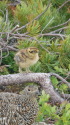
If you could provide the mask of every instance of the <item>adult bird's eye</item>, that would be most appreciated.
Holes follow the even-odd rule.
[[[27,90],[30,91],[30,89]]]

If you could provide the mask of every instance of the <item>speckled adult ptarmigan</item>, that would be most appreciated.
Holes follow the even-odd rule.
[[[32,85],[25,87],[25,89],[23,90],[23,94],[19,95],[19,94],[10,93],[6,92],[3,93],[2,91],[0,94],[0,125],[32,125],[34,122],[38,112],[38,105],[36,97],[39,93],[38,88],[38,87],[34,85]]]

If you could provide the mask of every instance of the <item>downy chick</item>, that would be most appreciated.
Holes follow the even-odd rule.
[[[25,72],[30,72],[29,67],[35,64],[35,62],[36,64],[39,59],[39,55],[38,54],[39,50],[35,47],[28,47],[30,48],[26,48],[18,51],[15,56],[14,59],[16,62],[16,63],[19,67],[19,72],[22,73],[23,72],[22,69],[25,69],[27,71]]]

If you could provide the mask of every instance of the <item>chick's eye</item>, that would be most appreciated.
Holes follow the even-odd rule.
[[[33,53],[35,51],[30,51],[28,52]]]

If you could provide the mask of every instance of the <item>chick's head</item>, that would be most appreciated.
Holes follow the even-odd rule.
[[[34,47],[29,47],[27,50],[29,56],[32,57],[33,57],[39,53],[39,52],[38,48]]]

